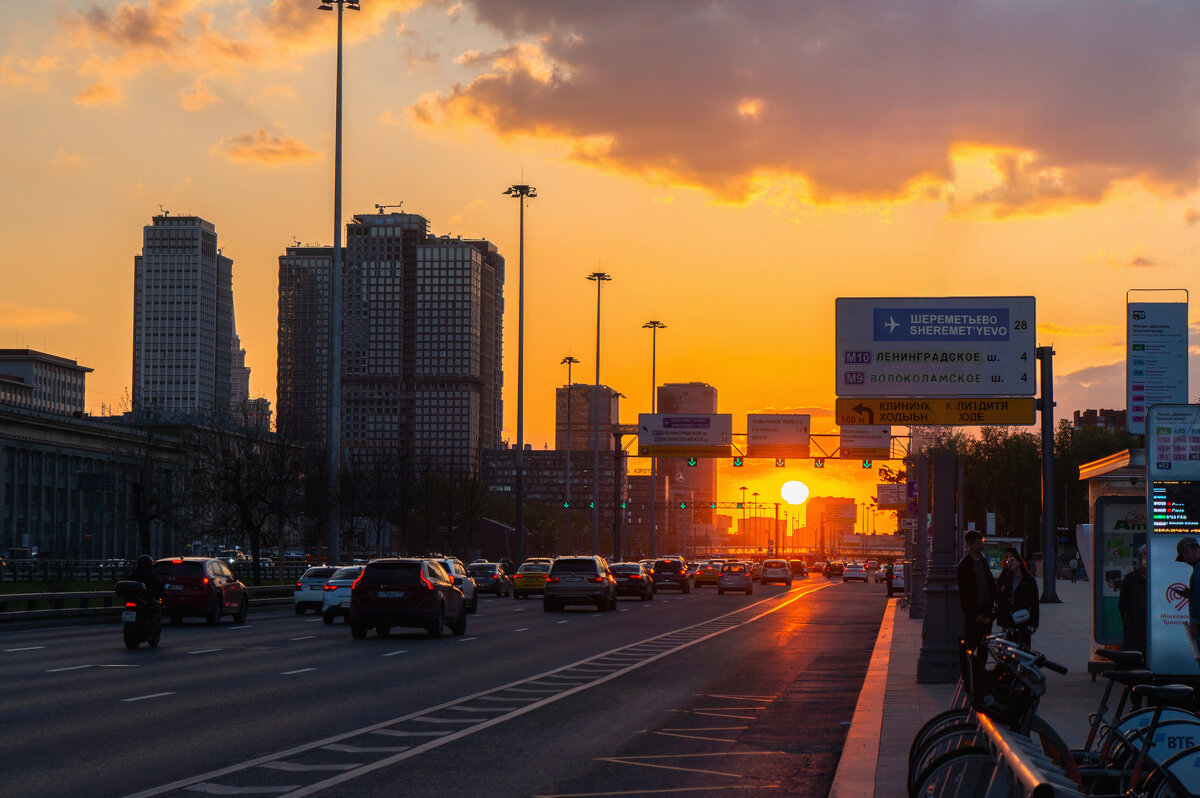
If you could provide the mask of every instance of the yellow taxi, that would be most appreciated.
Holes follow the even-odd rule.
[[[721,564],[711,563],[705,563],[700,565],[695,574],[693,581],[694,587],[699,588],[703,586],[717,586],[719,573],[721,568]]]
[[[750,563],[751,573],[751,577],[753,581],[761,581],[761,577],[763,565],[762,562],[756,561]]]
[[[518,569],[512,580],[512,592],[514,599],[523,599],[532,594],[544,594],[548,576],[552,563],[551,558],[532,558],[524,562]]]

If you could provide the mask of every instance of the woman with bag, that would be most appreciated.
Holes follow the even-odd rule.
[[[1001,597],[999,619],[1007,638],[1025,647],[1030,647],[1032,635],[1039,625],[1038,586],[1025,561],[1014,547],[1005,550],[1002,566],[1002,572],[997,581],[997,586]]]

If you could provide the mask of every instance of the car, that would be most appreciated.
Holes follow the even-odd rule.
[[[373,626],[379,637],[386,637],[393,627],[416,627],[425,629],[431,638],[441,637],[446,626],[457,636],[465,634],[468,610],[465,596],[438,560],[426,558],[385,558],[372,560],[365,565],[362,572],[352,585],[349,620],[353,639],[362,639]]]
[[[162,614],[178,625],[184,616],[203,617],[209,625],[216,625],[224,614],[231,615],[235,623],[244,623],[248,612],[248,594],[245,585],[236,578],[226,563],[218,558],[194,557],[170,557],[157,560],[152,567],[164,587]]]
[[[808,577],[808,570],[803,560],[794,559],[788,561],[793,577]]]
[[[824,575],[828,578],[840,578],[843,574],[845,566],[842,562],[831,561],[825,564]]]
[[[813,564],[811,571],[820,574],[824,574],[825,568],[827,567],[827,563],[823,561],[818,561]]]
[[[638,597],[642,601],[652,600],[654,596],[655,586],[650,573],[640,562],[624,562],[611,564],[610,569],[616,580],[616,596],[631,595]]]
[[[879,564],[877,560],[868,560],[865,565],[868,571],[873,571],[879,568]]]
[[[302,615],[310,609],[319,614],[322,610],[323,602],[323,589],[326,582],[338,569],[334,566],[314,566],[305,570],[295,585],[293,596],[293,602],[294,610],[297,615]]]
[[[447,573],[452,579],[455,586],[459,587],[466,599],[468,613],[475,613],[478,608],[478,595],[475,582],[459,559],[455,557],[439,557],[434,559],[443,566]]]
[[[722,595],[729,591],[741,591],[749,595],[753,593],[753,581],[750,568],[744,563],[738,562],[730,562],[723,565],[718,575],[717,582],[718,594]]]
[[[250,559],[245,553],[239,550],[227,550],[219,552],[216,556],[224,561],[231,566],[240,563],[249,563]]]
[[[904,566],[905,562],[897,562],[893,564],[893,570],[890,594],[899,593],[903,593],[905,589]]]
[[[699,566],[693,578],[693,584],[697,589],[706,585],[717,586],[721,566],[710,563],[706,563]]]
[[[323,585],[321,615],[325,624],[332,624],[337,617],[342,617],[348,622],[351,597],[351,590],[353,583],[362,572],[364,565],[352,565],[338,568]]]
[[[790,587],[793,580],[793,571],[786,560],[778,559],[770,559],[763,562],[761,568],[761,574],[759,580],[761,584],[765,585],[769,583],[779,582]]]
[[[694,562],[687,562],[687,571],[689,578],[693,579],[693,580],[700,567],[700,563]]]
[[[876,568],[873,573],[873,581],[877,583],[886,581],[888,566],[889,565],[885,564]]]
[[[598,611],[602,612],[616,609],[616,580],[604,558],[597,556],[569,556],[556,558],[550,569],[543,595],[543,609],[547,612],[562,611],[567,604],[595,604]]]
[[[467,571],[475,583],[476,591],[492,593],[499,598],[512,594],[512,581],[502,564],[483,561],[476,561],[467,566]]]
[[[654,558],[640,559],[638,562],[645,567],[648,574],[653,568],[654,564],[656,561]]]
[[[677,589],[682,593],[689,593],[691,585],[686,565],[680,558],[665,558],[654,561],[651,575],[656,591],[666,587]]]
[[[842,581],[845,582],[856,580],[860,580],[865,583],[869,582],[866,567],[861,563],[850,563],[843,568]]]
[[[534,593],[543,594],[552,563],[532,562],[527,561],[520,566],[513,579],[512,592],[514,599],[523,599]]]
[[[748,563],[751,570],[752,579],[756,581],[760,581],[763,566],[761,562],[754,561]]]

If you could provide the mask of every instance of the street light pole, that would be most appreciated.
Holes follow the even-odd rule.
[[[598,271],[588,275],[587,279],[597,283],[597,323],[595,365],[595,379],[592,404],[593,424],[593,466],[592,555],[599,555],[599,459],[600,443],[599,412],[600,377],[601,327],[601,289],[603,282],[612,280],[609,274]]]
[[[343,54],[342,37],[344,6],[354,10],[360,10],[359,0],[325,0],[318,6],[319,10],[330,11],[336,3],[337,16],[334,187],[334,207],[332,261],[330,278],[329,395],[327,440],[329,477],[328,481],[330,506],[329,527],[327,536],[329,551],[335,562],[339,562],[340,509],[339,504],[340,462],[341,348],[342,283],[341,264],[342,99]]]
[[[757,498],[760,494],[757,492],[752,492],[752,496],[754,499],[753,505],[752,524],[754,530],[754,534],[752,534],[752,547],[755,548],[758,540],[757,535],[759,524],[757,520]]]
[[[517,448],[515,470],[515,557],[517,564],[524,561],[524,538],[523,515],[524,508],[523,429],[524,390],[523,382],[524,278],[524,214],[526,198],[536,198],[536,188],[526,184],[514,184],[503,193],[518,199],[520,209],[519,220],[518,321],[517,405]]]
[[[651,512],[649,542],[649,556],[657,556],[656,543],[656,528],[657,524],[656,507],[656,458],[651,456],[651,499],[650,508]],[[650,328],[652,332],[652,414],[656,413],[656,337],[658,329],[665,329],[667,325],[657,320],[651,320],[644,324],[642,328]]]
[[[571,459],[572,393],[571,366],[580,361],[572,356],[565,356],[560,363],[567,365],[568,376],[566,397],[567,401],[566,461],[565,504],[565,523],[564,552],[572,546],[570,501],[571,489]]]
[[[742,531],[743,538],[742,543],[744,548],[748,539],[748,532],[746,500],[746,495],[747,487],[742,485],[739,489],[742,493],[743,524]]]

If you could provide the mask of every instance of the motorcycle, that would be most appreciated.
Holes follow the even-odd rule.
[[[150,596],[143,581],[119,581],[115,586],[114,591],[118,597],[125,599],[125,607],[121,615],[125,645],[129,649],[137,649],[141,642],[146,642],[152,649],[158,645],[161,635],[161,599]]]

